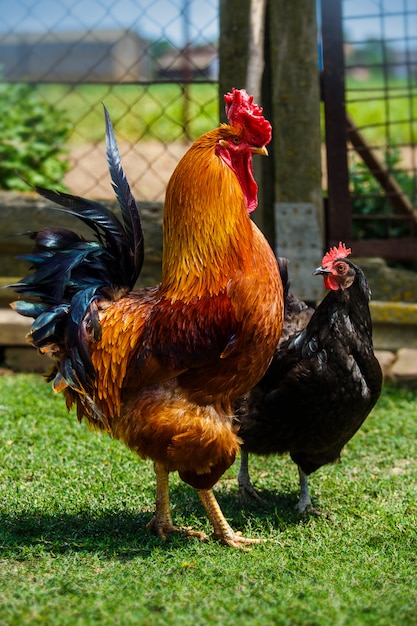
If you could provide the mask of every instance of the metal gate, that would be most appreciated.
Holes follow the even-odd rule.
[[[326,157],[328,188],[326,203],[327,237],[329,245],[336,245],[340,240],[354,243],[355,254],[359,256],[375,256],[398,261],[417,261],[417,149],[416,145],[417,123],[417,7],[403,0],[393,3],[389,12],[382,1],[369,3],[364,0],[362,11],[349,12],[351,3],[347,0],[321,0],[321,15],[323,68],[321,77],[326,139]],[[350,29],[355,33],[355,23],[366,19],[377,24],[378,35],[370,39],[349,38]],[[369,122],[357,127],[354,111],[357,106],[369,108],[371,117]],[[393,34],[386,31],[394,24],[398,32]]]

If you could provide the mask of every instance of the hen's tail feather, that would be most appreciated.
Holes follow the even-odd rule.
[[[283,287],[284,301],[288,295],[290,284],[289,276],[288,271],[288,259],[284,257],[277,257],[277,262],[280,274]]]
[[[117,299],[133,288],[141,270],[144,256],[143,233],[139,211],[122,168],[116,141],[108,112],[104,107],[106,126],[107,160],[112,183],[122,213],[122,222],[106,207],[100,203],[69,194],[57,192],[40,187],[34,187],[40,195],[61,205],[54,208],[76,216],[93,231],[96,240],[88,241],[72,231],[64,228],[47,228],[29,235],[36,240],[33,251],[23,257],[31,264],[31,273],[10,287],[29,300],[20,300],[10,305],[20,314],[35,318],[28,339],[41,351],[51,355],[57,360],[54,387],[58,391],[68,386],[77,393],[88,414],[105,426],[105,419],[90,396],[95,376],[94,368],[90,356],[89,346],[92,340],[99,341],[101,333],[97,304],[102,300]]]

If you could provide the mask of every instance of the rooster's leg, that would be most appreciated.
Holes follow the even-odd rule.
[[[202,540],[206,538],[205,533],[191,530],[191,529],[175,526],[172,521],[169,492],[169,473],[163,464],[155,462],[154,467],[156,478],[156,511],[154,516],[151,521],[147,524],[148,529],[155,531],[158,536],[165,540],[167,536],[172,533],[177,532],[187,536],[195,536]]]
[[[148,523],[147,527],[155,531],[161,538],[166,539],[167,534],[174,531],[175,527],[173,526],[170,507],[169,488],[169,474],[165,467],[159,463],[155,462],[154,467],[156,478],[156,510],[155,515],[152,520]]]
[[[295,508],[299,513],[303,513],[306,511],[313,511],[312,503],[309,492],[308,482],[308,478],[306,474],[302,470],[300,466],[298,466],[299,478],[300,492],[299,496],[299,500]]]
[[[265,503],[261,497],[257,492],[253,486],[250,479],[248,463],[249,455],[245,450],[241,449],[240,456],[240,467],[238,475],[238,479],[239,491],[241,496],[248,495],[256,499],[261,503]]]
[[[196,490],[204,507],[211,523],[214,529],[214,535],[215,539],[219,539],[222,543],[231,547],[243,547],[252,544],[259,543],[263,540],[245,538],[234,532],[226,520],[214,495],[213,490]]]

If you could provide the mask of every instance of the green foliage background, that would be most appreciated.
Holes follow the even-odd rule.
[[[27,183],[34,185],[53,185],[58,189],[64,189],[62,182],[69,165],[64,156],[71,127],[67,115],[49,104],[29,84],[12,84],[0,83],[0,189],[27,190]]]

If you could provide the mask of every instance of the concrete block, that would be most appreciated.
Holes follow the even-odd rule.
[[[396,357],[397,357],[391,368],[391,374],[394,380],[399,383],[406,384],[412,383],[417,384],[417,350],[408,348],[400,348],[397,353]]]
[[[27,346],[26,336],[29,331],[33,321],[32,318],[23,317],[11,309],[0,309],[0,345],[13,346]]]
[[[4,365],[16,372],[47,373],[51,370],[53,363],[51,359],[47,356],[39,354],[36,349],[30,346],[24,347],[16,347],[6,347],[3,353]]]
[[[385,350],[375,350],[375,355],[381,367],[385,381],[392,378],[391,371],[392,366],[395,361],[396,357],[396,353],[391,351]]]

